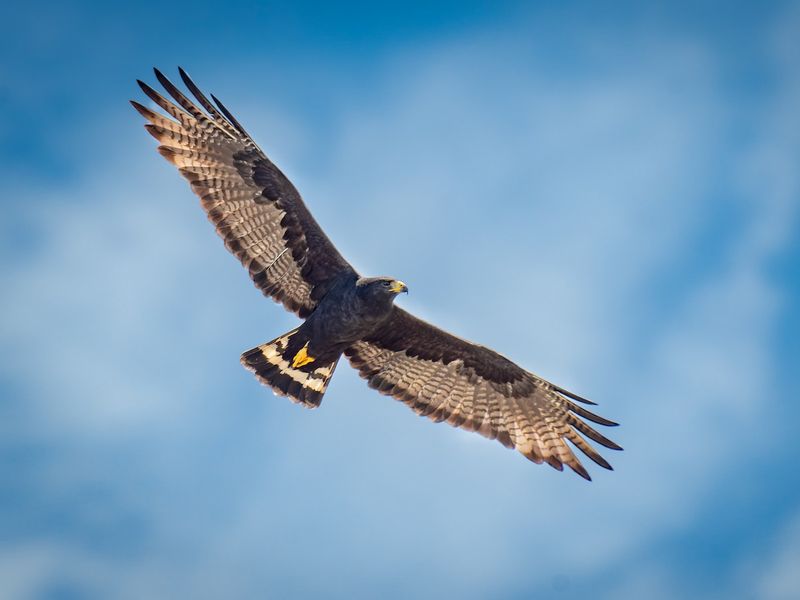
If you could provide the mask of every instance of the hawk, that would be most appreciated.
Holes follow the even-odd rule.
[[[403,282],[389,277],[363,277],[343,258],[310,213],[294,185],[266,156],[227,108],[211,94],[212,103],[181,68],[178,73],[195,100],[191,100],[156,68],[155,75],[172,100],[138,80],[141,90],[165,113],[159,113],[133,100],[132,105],[148,122],[144,127],[160,144],[157,149],[187,179],[228,250],[241,261],[258,289],[304,320],[300,326],[241,355],[241,363],[273,391],[309,408],[318,407],[342,354],[372,388],[403,402],[420,415],[480,434],[518,451],[535,463],[546,463],[560,471],[565,464],[588,481],[590,476],[567,441],[601,467],[611,470],[611,466],[585,438],[612,450],[622,449],[585,421],[605,426],[618,425],[580,406],[594,403],[532,374],[493,350],[452,335],[416,317],[394,304],[396,297],[409,289]]]

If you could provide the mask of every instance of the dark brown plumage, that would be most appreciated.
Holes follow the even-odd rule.
[[[277,392],[311,408],[319,405],[342,352],[373,388],[403,401],[419,414],[485,435],[517,450],[536,463],[546,462],[560,471],[565,464],[586,479],[591,479],[567,441],[603,468],[612,468],[584,438],[614,450],[622,449],[581,419],[607,426],[617,425],[581,407],[578,403],[591,403],[530,373],[494,351],[453,336],[393,305],[393,300],[406,286],[390,278],[363,278],[344,260],[313,218],[293,185],[257,146],[228,110],[215,97],[211,103],[181,68],[180,76],[198,103],[191,101],[156,69],[155,75],[174,103],[140,81],[143,92],[172,118],[166,117],[132,100],[135,109],[150,122],[144,126],[161,143],[157,150],[174,165],[189,182],[227,248],[236,255],[262,292],[306,320],[300,327],[242,355],[243,364]]]

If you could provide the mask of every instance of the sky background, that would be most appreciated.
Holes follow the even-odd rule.
[[[0,596],[4,598],[583,598],[797,598],[800,590],[800,437],[800,383],[800,4],[783,2],[406,2],[398,3],[227,2],[18,3],[0,8],[0,277]],[[599,413],[622,423],[611,436],[627,450],[610,455],[614,473],[589,466],[594,482],[534,464],[494,442],[417,417],[406,406],[373,392],[343,363],[318,410],[310,413],[261,387],[238,363],[239,353],[296,326],[296,319],[262,296],[218,240],[184,181],[158,154],[127,99],[143,99],[134,79],[152,82],[154,64],[175,78],[178,63],[225,103],[300,189],[314,214],[346,257],[364,274],[389,274],[407,281],[412,293],[399,304],[462,336],[495,348],[530,370],[600,403]]]

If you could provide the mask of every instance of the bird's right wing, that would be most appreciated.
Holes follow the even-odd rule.
[[[170,117],[158,113],[135,101],[131,102],[135,109],[150,122],[144,126],[160,143],[158,151],[173,164],[188,181],[226,246],[245,265],[257,288],[303,318],[311,313],[334,279],[344,274],[355,275],[355,271],[342,257],[311,215],[294,186],[265,155],[227,109],[212,95],[215,107],[181,69],[180,75],[202,109],[189,99],[156,69],[156,77],[173,99],[174,104],[143,82],[138,82],[145,94]]]
[[[530,373],[492,350],[456,337],[396,307],[391,318],[381,329],[369,337],[352,345],[346,352],[351,363],[374,389],[404,402],[420,415],[479,433],[516,449],[535,463],[546,462],[560,471],[565,464],[587,480],[591,477],[566,442],[570,442],[598,465],[611,470],[610,465],[582,436],[610,449],[621,450],[619,446],[602,435],[579,417],[607,426],[617,425],[581,407],[576,402],[592,403]]]

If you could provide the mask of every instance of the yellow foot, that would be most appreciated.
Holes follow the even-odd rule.
[[[294,368],[298,368],[315,361],[314,358],[308,355],[307,351],[308,343],[306,343],[304,347],[299,351],[297,353],[293,359],[292,366]]]

